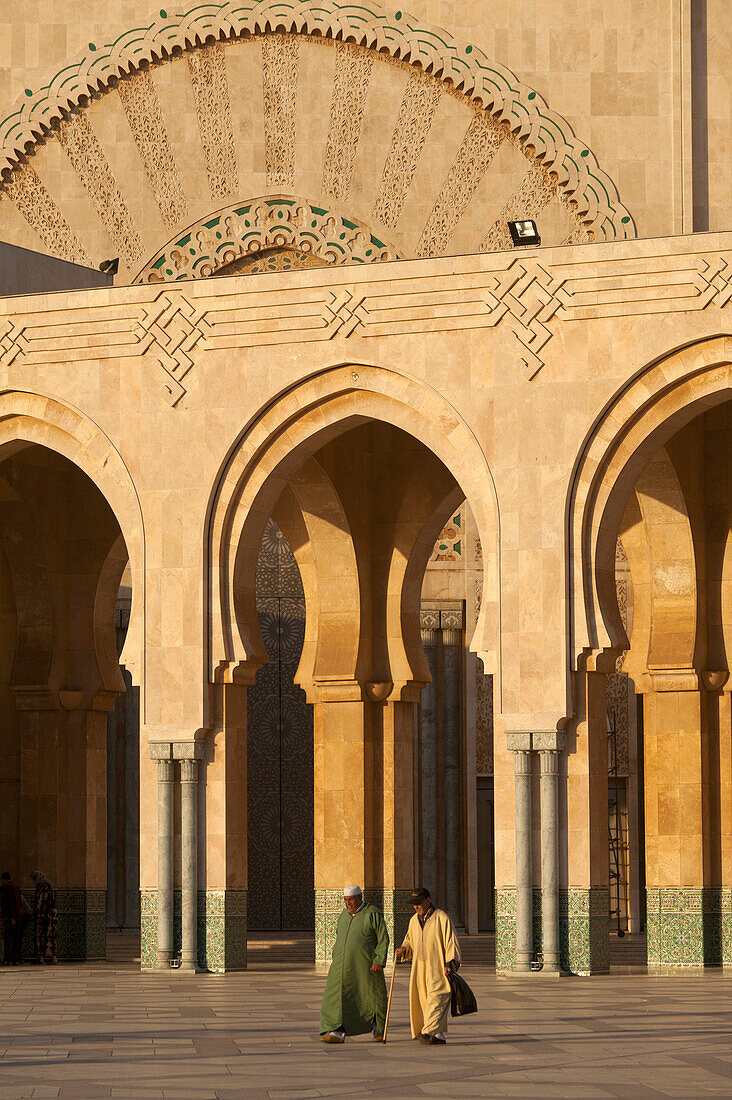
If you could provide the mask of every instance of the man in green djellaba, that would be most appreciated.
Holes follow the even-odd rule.
[[[322,1042],[343,1043],[347,1037],[371,1032],[375,1042],[382,1042],[387,1004],[386,987],[383,972],[389,945],[389,938],[383,915],[375,906],[364,902],[361,887],[354,884],[344,889],[344,909],[339,918],[334,948],[321,1007],[320,1033]]]

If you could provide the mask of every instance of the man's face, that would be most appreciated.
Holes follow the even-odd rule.
[[[344,897],[344,903],[346,908],[351,915],[355,914],[359,908],[362,902],[362,894],[348,897]]]
[[[413,905],[416,914],[425,917],[431,906],[431,898],[427,898]]]

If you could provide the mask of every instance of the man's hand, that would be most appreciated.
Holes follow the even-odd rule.
[[[447,966],[444,969],[445,976],[449,976],[452,971],[451,967]]]
[[[380,972],[384,969],[383,968],[382,964],[381,964],[374,962],[370,968],[372,972]]]
[[[400,947],[396,949],[394,956],[396,962],[397,961],[401,960],[404,956],[405,951],[403,947]]]

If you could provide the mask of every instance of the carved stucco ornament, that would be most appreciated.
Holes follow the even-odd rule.
[[[135,279],[136,284],[197,279],[210,277],[245,257],[254,257],[272,250],[285,250],[317,260],[322,264],[368,263],[402,258],[397,250],[374,236],[365,225],[334,211],[312,205],[305,199],[287,195],[277,195],[247,200],[205,217],[167,244],[144,266]],[[293,259],[293,266],[302,266]]]

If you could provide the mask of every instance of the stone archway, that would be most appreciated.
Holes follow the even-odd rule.
[[[420,637],[421,579],[438,535],[468,491],[475,490],[475,510],[485,522],[487,469],[458,419],[444,407],[440,417],[428,391],[409,408],[399,403],[400,380],[369,367],[314,378],[313,404],[304,398],[309,382],[264,415],[268,424],[252,425],[229,460],[211,516],[211,581],[221,597],[223,637],[212,639],[211,670],[220,692],[255,680],[255,712],[263,650],[274,652],[257,594],[257,574],[263,567],[258,545],[270,515],[284,525],[301,569],[306,610],[305,647],[295,677],[314,709],[315,920],[317,959],[326,960],[343,880],[359,880],[384,907],[389,925],[398,933],[404,919],[404,896],[419,869],[414,861],[420,845],[416,705],[429,675]],[[448,876],[451,907],[460,910],[459,829],[451,839],[456,859],[454,880]],[[459,486],[439,455],[446,454],[471,484]],[[459,741],[446,747],[459,783],[461,753]],[[433,428],[429,448],[417,438],[429,409]],[[460,796],[449,788],[450,807]]]

